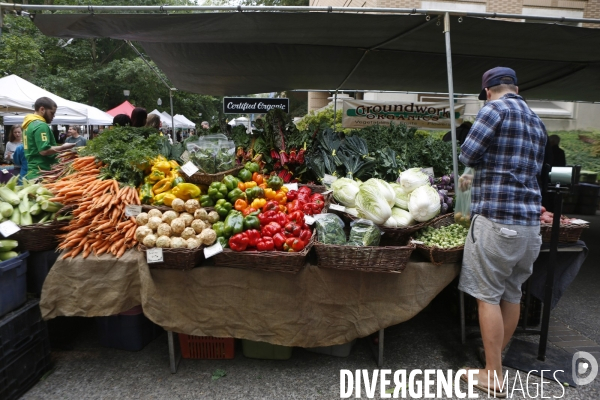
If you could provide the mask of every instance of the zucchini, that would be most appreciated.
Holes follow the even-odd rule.
[[[4,201],[12,205],[13,206],[19,205],[20,201],[20,199],[16,193],[9,189],[8,185],[4,187],[0,187],[0,198]]]
[[[54,213],[60,210],[63,206],[62,204],[58,203],[51,202],[46,200],[47,201],[42,202],[41,205],[42,210],[49,212]]]
[[[7,218],[9,217],[13,214],[14,210],[13,206],[8,203],[2,201],[1,203],[0,201],[0,215],[3,215],[1,216]]]
[[[42,211],[41,206],[37,203],[36,203],[32,205],[31,206],[29,210],[29,211],[31,215],[35,216],[39,215]]]
[[[19,212],[13,212],[13,213],[10,218],[11,221],[18,225],[20,225],[21,215],[21,213]]]
[[[43,186],[40,186],[36,189],[35,194],[37,195],[54,197],[53,193]]]
[[[0,252],[0,261],[4,261],[17,257],[19,254],[14,251],[6,251],[4,252]]]
[[[18,207],[20,213],[22,214],[29,213],[29,201],[26,199],[25,199],[21,201]]]
[[[31,225],[33,222],[31,214],[28,212],[24,212],[26,213],[21,213],[20,220],[20,225],[22,226]]]
[[[48,200],[53,197],[46,195],[38,195],[36,198],[36,202],[40,204]]]
[[[18,242],[16,240],[2,239],[4,240],[0,240],[0,251],[8,251],[12,250],[18,246]]]
[[[17,193],[20,199],[24,199],[28,197],[30,195],[34,196],[36,195],[36,191],[40,186],[39,184],[35,184],[24,188]]]

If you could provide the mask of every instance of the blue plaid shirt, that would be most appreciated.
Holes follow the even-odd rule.
[[[536,176],[541,173],[547,136],[545,126],[537,115],[529,109],[522,97],[509,93],[494,101],[490,102],[481,109],[461,149],[460,162],[475,169],[475,176],[473,180],[471,214],[480,214],[495,222],[511,225],[539,225],[541,202],[541,195]]]

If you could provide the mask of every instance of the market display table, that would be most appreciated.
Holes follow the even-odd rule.
[[[149,269],[142,253],[129,250],[119,261],[107,255],[94,258],[57,261],[50,271],[44,284],[40,305],[44,320],[60,316],[107,316],[128,310],[138,304],[142,304],[145,315],[166,330],[200,336],[232,337],[288,346],[313,347],[343,344],[412,318],[431,302],[433,298],[457,276],[460,268],[460,264],[446,264],[438,266],[416,259],[409,262],[402,274],[370,273],[319,268],[309,264],[297,274],[270,272],[256,270],[206,266],[186,271]]]

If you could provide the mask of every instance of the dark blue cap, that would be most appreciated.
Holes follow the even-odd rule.
[[[517,79],[515,71],[513,69],[505,67],[496,67],[489,70],[484,73],[482,79],[482,90],[479,96],[479,100],[487,100],[487,95],[485,89],[488,88],[502,84],[501,83],[501,78],[508,77],[513,79],[515,86],[517,83]]]

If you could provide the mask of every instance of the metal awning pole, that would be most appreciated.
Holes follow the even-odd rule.
[[[453,159],[453,172],[455,185],[458,184],[458,158],[457,153],[456,130],[456,123],[454,101],[453,75],[452,68],[451,46],[450,33],[450,14],[445,12],[444,19],[444,30],[446,49],[447,72],[448,76],[448,88],[450,112],[451,128]]]
[[[336,132],[337,113],[337,96],[338,90],[336,89],[334,93],[334,107],[333,126],[333,131]]]
[[[176,137],[174,121],[174,116],[173,97],[173,88],[169,88],[170,104],[171,112],[172,128],[173,140],[177,142]]]

